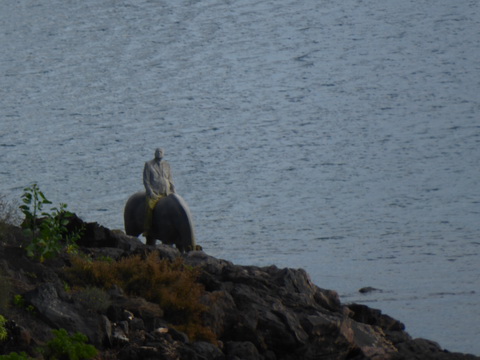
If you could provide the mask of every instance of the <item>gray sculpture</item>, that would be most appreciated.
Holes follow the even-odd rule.
[[[155,158],[145,163],[143,174],[143,181],[146,191],[146,211],[144,229],[144,236],[148,238],[151,230],[153,211],[158,201],[163,198],[175,192],[175,188],[169,163],[163,159],[164,155],[164,150],[158,147],[155,151]]]
[[[160,199],[153,210],[152,219],[152,228],[147,235],[147,245],[154,245],[157,239],[163,242],[162,243],[171,245],[175,244],[178,250],[183,253],[187,251],[196,250],[199,248],[196,244],[193,224],[191,214],[187,204],[181,196],[175,193],[169,195]],[[140,235],[144,230],[146,211],[146,192],[137,192],[130,197],[125,205],[124,214],[124,220],[125,230],[127,235],[136,236]]]

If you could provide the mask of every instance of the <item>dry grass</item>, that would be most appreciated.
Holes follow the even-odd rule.
[[[201,316],[206,309],[205,305],[200,303],[200,298],[204,292],[203,286],[196,281],[198,277],[198,271],[185,265],[182,259],[178,259],[173,262],[159,259],[158,254],[154,252],[143,258],[138,255],[122,259],[116,262],[93,260],[80,257],[72,257],[72,266],[68,271],[67,276],[74,285],[86,287],[91,286],[108,289],[115,285],[121,287],[128,295],[142,297],[151,302],[158,303],[165,313],[165,319],[171,323],[177,329],[184,332],[193,340],[203,340],[215,343],[215,335],[210,329],[202,325]]]
[[[104,290],[96,287],[89,286],[81,289],[77,289],[74,293],[75,298],[82,304],[87,308],[93,311],[101,313],[107,310],[111,303],[108,293]]]

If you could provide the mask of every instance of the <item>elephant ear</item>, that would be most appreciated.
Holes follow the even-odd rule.
[[[194,226],[191,213],[189,208],[187,204],[183,198],[175,193],[168,196],[172,198],[177,204],[176,208],[179,213],[177,215],[181,222],[179,227],[181,242],[181,244],[177,244],[177,247],[182,247],[186,250],[194,250],[196,247],[195,237]]]
[[[144,224],[145,208],[146,195],[144,191],[140,191],[130,196],[125,206],[124,211],[124,225],[126,234],[132,236],[136,236],[140,235],[143,231]]]

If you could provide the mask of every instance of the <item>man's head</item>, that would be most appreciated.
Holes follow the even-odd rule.
[[[161,148],[157,148],[155,151],[155,158],[158,159],[162,159],[164,155],[164,150]]]

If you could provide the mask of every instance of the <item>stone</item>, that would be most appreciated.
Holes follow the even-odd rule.
[[[203,358],[207,360],[225,360],[225,356],[223,352],[216,346],[210,343],[202,341],[197,341],[192,344],[192,347],[194,351],[198,356],[199,358]]]
[[[358,290],[360,294],[361,293],[364,294],[373,292],[377,291],[381,292],[382,291],[378,289],[373,287],[367,286],[368,287],[364,287]]]
[[[215,258],[200,250],[184,254],[167,245],[147,246],[118,230],[112,231],[95,223],[84,223],[76,219],[77,226],[84,224],[87,230],[81,243],[83,251],[94,258],[108,256],[115,260],[128,256],[139,255],[144,256],[156,250],[160,259],[174,260],[181,256],[187,267],[197,267],[198,280],[205,290],[200,300],[206,309],[198,320],[216,336],[210,343],[186,336],[187,329],[169,324],[161,307],[138,296],[130,296],[116,285],[107,291],[110,305],[106,310],[85,306],[71,293],[64,290],[64,268],[71,265],[67,254],[43,263],[26,258],[24,248],[0,244],[1,267],[3,275],[12,285],[11,293],[21,294],[25,301],[24,308],[6,308],[3,314],[8,320],[9,340],[0,344],[0,351],[26,351],[32,353],[35,347],[51,339],[51,329],[65,328],[69,333],[82,332],[101,352],[101,357],[122,359],[211,360],[261,359],[268,360],[364,359],[377,360],[384,359],[399,360],[414,359],[467,360],[480,359],[472,355],[451,353],[430,340],[412,339],[401,322],[377,310],[361,304],[342,305],[336,292],[321,288],[312,283],[307,273],[301,269],[280,269],[274,265],[265,267],[236,265],[228,261]]]
[[[257,349],[253,343],[244,341],[245,342],[235,342],[231,341],[226,343],[225,347],[226,357],[227,360],[264,360],[263,356],[260,355]]]

